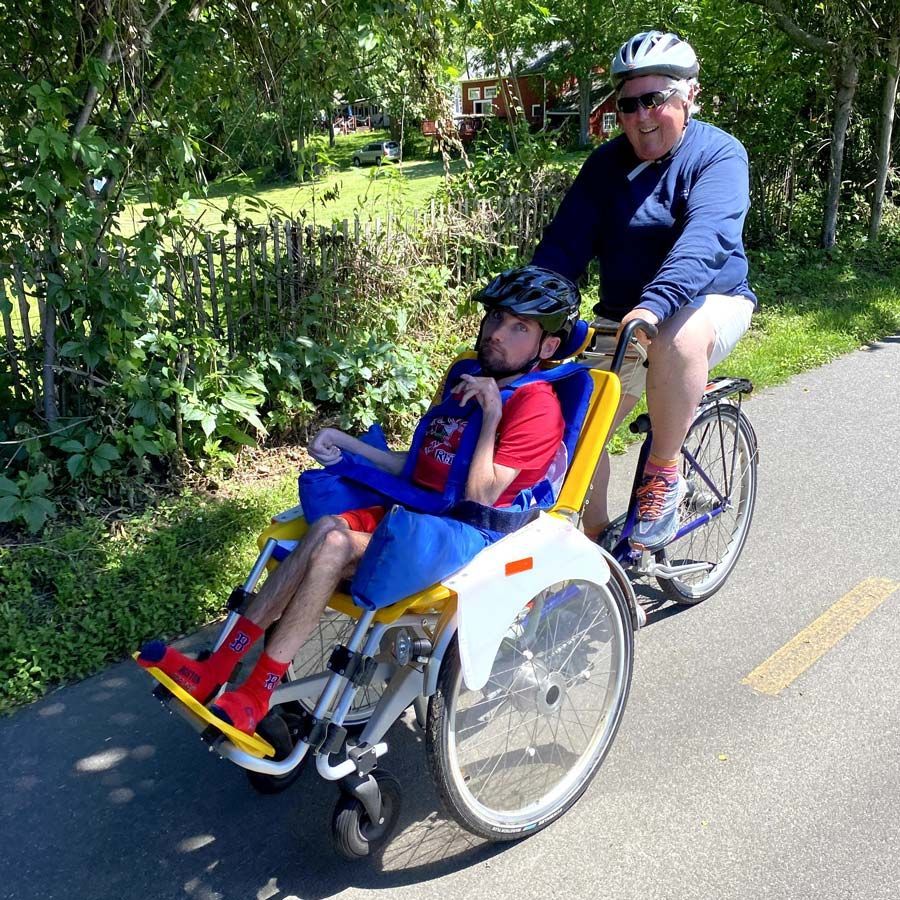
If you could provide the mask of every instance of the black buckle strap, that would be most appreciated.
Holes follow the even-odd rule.
[[[509,508],[501,508],[486,506],[470,500],[463,500],[454,505],[448,512],[449,517],[477,528],[481,528],[501,534],[509,534],[538,518],[541,510],[535,507],[525,510]]]
[[[347,736],[347,729],[330,721],[319,719],[302,709],[298,717],[300,721],[297,730],[297,738],[307,743],[314,753],[327,755],[338,752],[343,746]]]
[[[227,602],[227,608],[232,611],[239,611],[244,609],[247,605],[256,595],[252,592],[248,592],[242,586],[237,586],[232,591]]]
[[[356,686],[366,686],[370,684],[374,676],[377,664],[374,658],[365,656],[360,653],[349,650],[345,645],[336,645],[327,664],[328,669],[344,677]]]

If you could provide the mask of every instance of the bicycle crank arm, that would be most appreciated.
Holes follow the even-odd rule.
[[[636,575],[667,579],[674,579],[685,575],[709,572],[715,564],[698,562],[672,565],[662,564],[649,560],[642,562],[639,568],[634,571]]]

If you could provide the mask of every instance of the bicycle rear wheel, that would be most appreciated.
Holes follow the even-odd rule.
[[[514,840],[545,827],[571,807],[584,792],[610,748],[623,715],[631,678],[633,658],[633,634],[624,593],[613,578],[604,586],[582,581],[562,581],[541,592],[525,606],[503,639],[485,687],[470,691],[463,682],[458,646],[455,637],[442,664],[437,691],[429,703],[425,753],[444,808],[468,831],[494,841]]]
[[[679,604],[692,605],[707,599],[722,587],[736,563],[746,541],[754,510],[757,488],[757,442],[752,428],[737,406],[727,403],[718,403],[703,409],[692,425],[683,445],[694,460],[682,453],[682,474],[688,487],[680,509],[682,527],[706,515],[711,517],[709,521],[670,543],[654,554],[657,562],[672,565],[707,562],[708,570],[668,579],[657,578],[660,588],[668,598]]]

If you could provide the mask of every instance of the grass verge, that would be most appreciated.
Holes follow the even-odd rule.
[[[191,494],[161,503],[152,511],[111,526],[95,518],[74,526],[52,528],[37,542],[0,544],[0,710],[33,700],[53,685],[93,673],[111,661],[123,658],[149,637],[181,635],[219,616],[232,586],[242,581],[255,555],[255,537],[272,512],[294,505],[294,478],[289,477],[257,486],[244,486],[223,501]],[[773,385],[886,335],[900,333],[900,239],[876,247],[830,255],[819,251],[781,251],[756,254],[753,260],[754,282],[762,305],[751,330],[720,370],[751,378],[759,389]],[[621,431],[614,441],[619,450],[630,436]]]

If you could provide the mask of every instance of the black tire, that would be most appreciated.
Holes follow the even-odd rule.
[[[352,159],[352,166],[356,167],[360,167],[361,165],[361,161],[359,157],[354,156]]]
[[[565,813],[584,793],[609,751],[624,713],[633,667],[633,629],[625,595],[612,577],[605,586],[579,581],[560,582],[537,595],[522,611],[505,636],[486,685],[480,691],[469,691],[462,681],[457,638],[452,641],[442,664],[437,691],[429,703],[426,737],[426,755],[439,796],[447,812],[467,831],[492,841],[512,841],[537,832]]]
[[[257,732],[275,747],[275,760],[285,759],[296,744],[300,721],[299,717],[285,713],[272,712],[258,724]],[[259,793],[265,795],[274,795],[283,792],[293,784],[302,773],[309,756],[307,755],[295,768],[288,773],[280,776],[250,771],[246,772],[249,783]]]
[[[721,495],[731,498],[728,507],[705,524],[656,552],[657,562],[671,564],[705,562],[713,566],[707,571],[672,579],[658,578],[658,584],[667,598],[681,605],[694,605],[707,599],[722,587],[738,560],[748,535],[756,500],[758,458],[756,437],[750,424],[733,404],[721,403],[704,408],[690,427],[684,446],[688,449]],[[701,515],[721,509],[721,503],[687,458],[682,455],[682,473],[689,487],[680,511],[681,523],[687,523]]]
[[[382,798],[382,821],[376,824],[371,822],[361,801],[342,791],[334,808],[331,825],[333,843],[337,852],[346,859],[354,860],[366,857],[380,850],[388,841],[399,819],[402,803],[402,789],[397,779],[385,772],[377,770],[372,773],[379,786]]]

